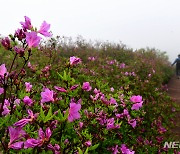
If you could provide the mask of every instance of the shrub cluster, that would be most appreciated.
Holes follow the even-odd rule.
[[[172,70],[165,54],[153,49],[142,49],[134,52],[123,45],[105,43],[98,46],[90,45],[83,40],[79,40],[74,43],[69,44],[61,41],[57,38],[52,38],[46,43],[41,42],[42,35],[50,38],[51,34],[49,31],[51,25],[44,21],[39,30],[32,26],[30,18],[25,17],[25,22],[21,22],[22,28],[17,30],[15,34],[1,39],[0,57],[1,61],[0,68],[0,142],[0,152],[9,153],[56,153],[54,154],[75,153],[83,154],[92,153],[111,153],[115,154],[120,153],[124,154],[169,152],[170,150],[163,147],[164,141],[168,140],[167,135],[169,122],[173,124],[172,120],[174,109],[171,99],[166,93],[167,88],[165,84],[172,75]]]

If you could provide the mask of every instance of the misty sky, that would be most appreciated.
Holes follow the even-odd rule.
[[[166,51],[170,57],[170,61],[174,60],[180,52],[180,0],[0,0],[0,34],[4,35],[4,36],[14,32],[16,29],[21,27],[19,22],[24,20],[25,15],[31,18],[32,25],[38,27],[40,26],[43,20],[45,20],[51,24],[51,30],[54,35],[60,35],[76,37],[76,36],[81,35],[86,39],[97,40],[116,42],[120,41],[129,47],[135,49],[148,47],[152,48],[154,47],[162,51]]]

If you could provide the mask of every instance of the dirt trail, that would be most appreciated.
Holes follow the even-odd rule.
[[[168,84],[168,90],[169,88],[168,92],[169,94],[173,99],[174,100],[175,100],[180,107],[180,79],[176,79],[178,78],[175,76],[173,77],[172,77]],[[180,112],[178,112],[176,116],[175,121],[176,124],[174,128],[172,128],[173,138],[179,141],[180,141]]]

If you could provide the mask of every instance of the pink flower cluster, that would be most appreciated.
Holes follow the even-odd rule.
[[[0,65],[0,80],[3,79],[4,79],[5,75],[9,75],[8,74],[5,64],[1,64],[3,65]]]
[[[21,40],[25,38],[25,39],[27,43],[29,48],[36,47],[39,45],[41,38],[41,37],[37,35],[39,33],[46,37],[50,37],[51,35],[50,31],[49,33],[50,25],[51,24],[49,24],[45,21],[43,21],[42,25],[41,23],[40,29],[37,31],[35,31],[31,23],[31,19],[29,17],[25,16],[24,19],[25,17],[25,22],[20,22],[21,26],[22,24],[22,29],[19,29],[16,31],[14,36],[18,38],[18,40]],[[16,47],[15,51],[18,53],[23,53],[23,50],[21,50]],[[29,30],[30,32],[27,31]]]
[[[93,88],[91,87],[89,82],[84,82],[82,86],[82,89],[85,91],[89,91]]]
[[[135,104],[133,104],[131,109],[134,110],[139,110],[139,108],[141,108],[143,103],[142,98],[143,97],[139,95],[135,96],[135,95],[131,97],[130,100],[130,101],[134,103]]]
[[[70,58],[70,65],[72,66],[78,64],[82,62],[80,58],[73,56],[71,57]]]
[[[81,108],[81,104],[80,103],[76,103],[72,100],[71,100],[69,112],[68,119],[69,122],[73,122],[75,120],[80,118],[81,117],[79,112]]]

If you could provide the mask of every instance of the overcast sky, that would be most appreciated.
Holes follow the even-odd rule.
[[[21,27],[19,22],[24,20],[25,15],[31,18],[32,26],[39,27],[44,20],[51,24],[51,30],[54,35],[62,35],[75,37],[78,35],[82,35],[85,39],[100,40],[104,41],[108,40],[111,42],[118,42],[120,41],[129,47],[135,49],[146,47],[156,48],[167,52],[170,58],[170,62],[174,60],[180,52],[180,0],[0,0],[0,34],[7,35],[14,32],[17,28]]]

